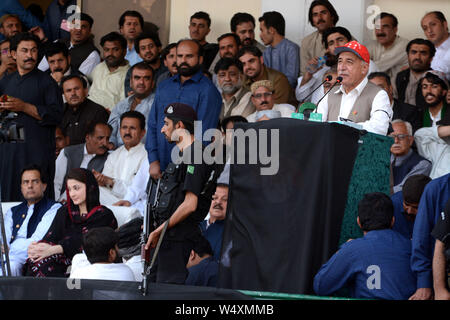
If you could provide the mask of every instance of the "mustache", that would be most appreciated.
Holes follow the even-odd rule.
[[[269,104],[268,101],[262,101],[260,105],[265,105]]]
[[[36,61],[32,58],[30,58],[25,60],[24,59],[24,63],[29,62],[34,62]]]
[[[131,135],[130,134],[126,134],[125,133],[124,138],[128,137],[131,138]]]
[[[321,19],[317,22],[317,24],[324,23],[325,23],[325,21]]]
[[[384,33],[380,33],[376,34],[376,37],[384,37],[387,35]]]
[[[53,71],[54,72],[63,72],[63,69],[62,68],[58,68]]]
[[[223,206],[222,208],[221,204],[217,204],[213,206],[213,209],[218,209],[223,210]]]

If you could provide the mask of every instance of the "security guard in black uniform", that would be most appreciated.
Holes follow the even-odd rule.
[[[181,103],[174,103],[167,106],[164,111],[165,115],[164,124],[161,131],[170,143],[176,143],[172,156],[172,161],[162,175],[158,194],[158,204],[152,213],[154,220],[153,224],[156,228],[150,233],[145,249],[147,250],[155,248],[163,232],[165,222],[168,222],[166,231],[163,235],[162,241],[157,255],[155,264],[150,272],[150,281],[167,283],[184,284],[188,273],[186,267],[191,251],[201,235],[198,224],[204,219],[207,214],[215,187],[216,174],[214,174],[213,166],[205,164],[203,160],[203,146],[201,141],[194,141],[194,121],[198,119],[196,113],[192,107]],[[175,161],[174,156],[179,151],[180,158]]]

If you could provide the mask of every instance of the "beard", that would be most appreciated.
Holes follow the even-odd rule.
[[[434,102],[430,103],[425,102],[426,107],[431,108],[436,106],[440,104],[445,98],[445,96],[441,96],[443,95],[436,97],[437,98]]]
[[[228,94],[233,94],[237,92],[242,86],[242,82],[240,78],[239,81],[235,84],[228,82],[220,86],[221,89],[223,93]]]
[[[105,61],[106,65],[113,68],[118,67],[122,64],[123,60],[124,59],[117,58],[110,56],[105,59]]]
[[[184,63],[180,64],[182,65],[177,66],[177,70],[179,75],[187,77],[194,75],[195,74],[201,69],[202,65],[200,64],[198,64],[194,66],[189,66],[188,64]]]
[[[157,55],[153,57],[149,60],[145,60],[146,63],[150,65],[153,64],[154,64],[158,61],[159,57],[158,55]]]

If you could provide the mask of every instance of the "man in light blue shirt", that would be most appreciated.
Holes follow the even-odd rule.
[[[53,221],[57,211],[62,205],[48,198],[44,197],[44,193],[47,187],[46,178],[39,167],[35,165],[31,165],[24,168],[21,175],[21,191],[25,200],[20,204],[12,208],[7,211],[4,218],[5,224],[5,233],[8,243],[11,272],[11,276],[21,276],[22,272],[22,267],[28,256],[27,250],[29,245],[40,240],[44,237]],[[2,272],[0,268],[0,276]]]
[[[144,115],[147,121],[154,98],[153,87],[154,89],[154,71],[152,67],[145,62],[139,62],[132,67],[131,70],[130,84],[133,94],[118,103],[112,110],[108,122],[112,127],[112,131],[110,139],[110,142],[113,143],[115,148],[122,146],[123,142],[120,133],[120,118],[122,114],[128,111],[138,111]],[[142,141],[142,143],[145,143],[145,135]]]
[[[139,12],[135,11],[125,11],[121,16],[119,20],[119,30],[122,35],[126,38],[128,46],[127,47],[127,52],[125,58],[129,62],[130,66],[132,66],[137,63],[143,61],[142,59],[136,51],[134,47],[134,42],[137,37],[141,34],[143,30],[144,20],[142,16]]]
[[[160,83],[156,90],[154,103],[151,109],[148,121],[148,125],[146,145],[150,166],[150,173],[153,178],[159,178],[166,167],[171,161],[171,152],[174,145],[170,145],[165,137],[161,132],[164,122],[164,110],[169,104],[178,102],[188,104],[196,111],[199,121],[201,121],[202,131],[195,134],[202,134],[208,129],[217,127],[222,104],[222,96],[212,82],[207,77],[203,75],[202,68],[203,57],[202,52],[203,49],[197,40],[180,40],[177,44],[176,50],[178,74]],[[196,135],[196,139],[202,139]]]
[[[259,18],[260,26],[260,38],[267,47],[263,54],[264,64],[268,67],[280,71],[287,77],[290,84],[294,89],[296,86],[300,68],[300,49],[298,45],[291,41],[285,38],[285,21],[282,15],[279,12],[273,11],[271,12],[265,12],[262,17]]]

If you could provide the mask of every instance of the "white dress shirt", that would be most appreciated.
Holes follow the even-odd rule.
[[[437,131],[438,127],[434,126],[435,127],[428,127],[419,129],[415,132],[414,137],[417,147],[419,154],[432,162],[432,169],[430,174],[430,178],[434,179],[442,176],[446,174],[450,173],[450,144],[441,138],[439,136]]]
[[[99,54],[96,50],[93,50],[89,55],[82,63],[78,69],[80,72],[87,76],[92,72],[96,65],[97,65],[101,62],[101,58]],[[49,69],[49,65],[47,60],[45,56],[44,56],[38,66],[38,69],[45,72]],[[70,44],[69,50],[73,47],[73,46],[74,45]]]
[[[389,123],[392,118],[393,112],[389,98],[385,90],[380,90],[374,98],[372,104],[369,120],[359,123],[366,130],[370,132],[385,135],[387,134]],[[339,118],[343,118],[348,119],[355,102],[367,84],[368,82],[367,77],[365,77],[358,86],[347,94],[342,86],[334,92],[337,93],[342,91],[342,97]],[[322,114],[322,121],[327,121],[328,111],[328,95],[318,104],[317,112]]]
[[[77,279],[107,280],[124,281],[136,281],[133,271],[124,263],[95,263],[87,266],[78,268],[73,272],[71,273],[70,278]]]
[[[146,213],[146,206],[147,196],[146,189],[150,175],[149,174],[149,164],[148,160],[144,160],[141,164],[138,171],[134,177],[132,183],[128,188],[125,197],[122,199],[128,201],[133,205],[131,206],[136,208],[140,211],[142,216]]]
[[[431,67],[433,70],[437,70],[442,72],[446,75],[446,79],[450,81],[450,36],[438,47],[436,47],[436,52],[431,63]]]
[[[133,179],[137,173],[143,161],[147,161],[147,152],[143,144],[141,143],[127,150],[123,145],[109,155],[105,163],[102,174],[114,179],[114,188],[100,187],[100,202],[104,205],[111,205],[120,200],[123,199],[127,192],[128,187],[132,184]]]

